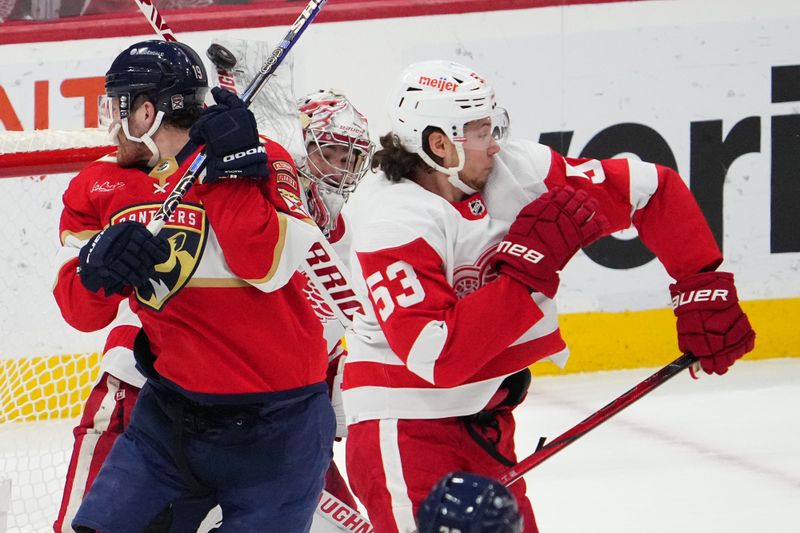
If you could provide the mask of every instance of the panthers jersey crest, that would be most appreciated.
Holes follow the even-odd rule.
[[[170,256],[166,261],[155,266],[155,276],[149,280],[149,284],[135,289],[136,300],[143,306],[156,311],[161,311],[168,301],[184,287],[191,278],[199,263],[207,238],[207,221],[205,212],[201,207],[189,204],[181,204],[169,219],[159,235],[165,238],[170,246]],[[130,220],[137,221],[147,225],[161,205],[147,204],[130,207],[112,216],[112,224]]]

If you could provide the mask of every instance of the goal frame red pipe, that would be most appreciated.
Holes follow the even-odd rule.
[[[99,147],[83,147],[59,149],[49,149],[37,151],[0,154],[0,178],[23,177],[56,174],[75,174],[89,163],[115,151],[117,147],[111,146],[103,146]]]

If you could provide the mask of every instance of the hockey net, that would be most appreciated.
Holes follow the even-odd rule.
[[[71,131],[0,132],[0,210],[3,214],[0,238],[6,244],[0,252],[0,341],[0,532],[5,522],[7,533],[29,533],[51,530],[57,512],[73,441],[72,432],[97,373],[103,335],[85,335],[70,329],[61,318],[50,292],[54,278],[54,258],[58,245],[58,219],[61,209],[61,197],[71,176],[87,163],[113,151],[103,131],[91,129]],[[10,501],[6,486],[1,479],[10,480]]]

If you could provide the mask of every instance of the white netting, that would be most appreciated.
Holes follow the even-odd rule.
[[[7,521],[8,533],[32,533],[50,531],[58,509],[72,444],[72,430],[96,375],[103,334],[86,335],[71,329],[62,320],[51,293],[54,276],[54,257],[58,247],[58,220],[61,209],[61,196],[69,180],[69,175],[48,175],[40,170],[58,161],[66,149],[81,150],[90,146],[103,146],[108,143],[98,129],[75,132],[0,132],[0,162],[6,163],[18,156],[27,158],[24,166],[33,177],[0,178],[0,212],[3,216],[0,228],[0,263],[0,372],[0,478],[11,479],[11,501]]]
[[[24,153],[67,149],[106,146],[110,144],[107,134],[103,130],[92,128],[91,129],[73,130],[68,131],[48,130],[22,131],[6,131],[0,132],[0,154]],[[40,163],[47,163],[44,157]]]
[[[0,360],[0,389],[2,409],[0,416],[0,477],[11,480],[11,498],[7,526],[8,533],[34,533],[51,531],[59,506],[73,440],[72,431],[97,371],[99,354],[82,354]]]

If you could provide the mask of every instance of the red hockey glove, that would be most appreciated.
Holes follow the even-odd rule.
[[[679,347],[682,352],[696,355],[706,373],[724,374],[734,362],[754,348],[755,333],[739,304],[732,273],[721,272],[702,272],[670,285],[670,290],[674,312],[677,317],[677,327]]]
[[[513,277],[530,288],[551,298],[555,296],[560,281],[559,272],[580,248],[589,244],[599,238],[608,224],[606,217],[596,213],[597,202],[584,191],[565,187],[552,189],[530,203],[521,210],[507,234],[498,246],[497,251],[492,260],[500,273]]]

